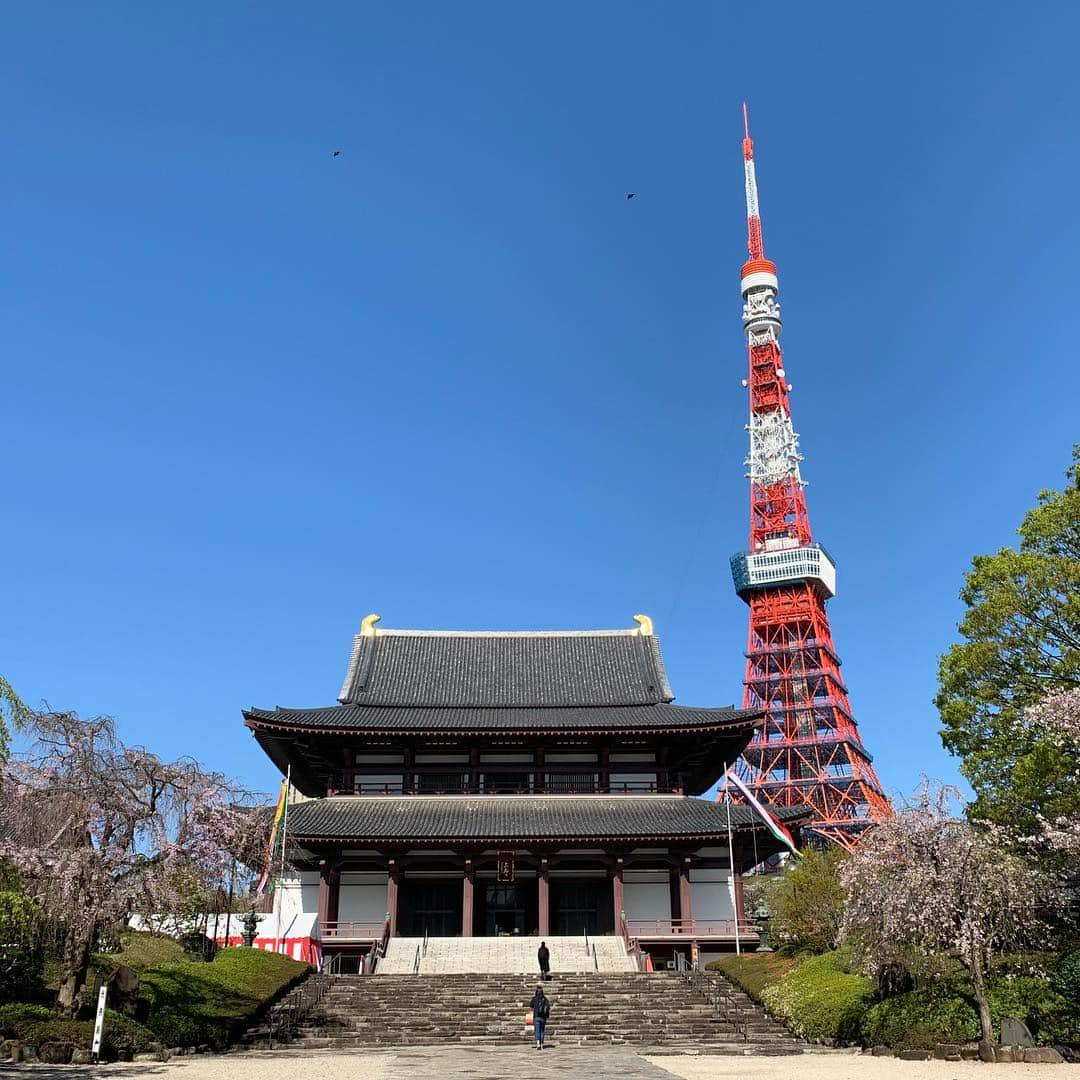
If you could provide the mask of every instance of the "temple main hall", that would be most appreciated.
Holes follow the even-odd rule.
[[[745,912],[741,873],[780,850],[780,843],[752,808],[696,798],[713,786],[761,727],[762,715],[733,708],[676,705],[650,618],[636,615],[634,628],[586,631],[492,632],[386,629],[370,614],[355,639],[337,703],[304,708],[247,709],[243,721],[295,791],[286,822],[293,874],[279,889],[283,940],[292,924],[307,926],[316,952],[339,970],[370,971],[397,937],[621,937],[633,965],[668,962],[676,949],[697,954],[756,946],[759,934]],[[777,811],[782,824],[795,835],[810,811],[796,806]]]

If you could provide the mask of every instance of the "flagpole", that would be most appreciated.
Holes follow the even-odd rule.
[[[734,875],[737,871],[735,864],[732,832],[730,795],[725,801],[727,816],[727,829],[728,839],[731,894],[734,916],[736,954],[741,955],[741,946],[738,905],[737,901],[738,895],[735,885]],[[726,761],[724,766],[725,788],[728,770]]]
[[[282,880],[284,875],[289,803],[289,794],[291,787],[291,761],[288,766],[285,781],[285,798],[282,825],[280,865],[277,890],[278,896],[276,907],[277,913],[276,917],[275,952],[280,951],[281,944],[280,939],[281,924],[282,886]]]

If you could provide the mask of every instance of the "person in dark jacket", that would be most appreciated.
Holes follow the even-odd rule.
[[[550,953],[544,941],[542,941],[538,951],[538,962],[542,980],[547,981],[550,979]]]
[[[550,1000],[546,998],[542,986],[538,985],[535,993],[529,1004],[532,1010],[534,1030],[536,1041],[536,1049],[542,1050],[544,1046],[545,1029],[550,1012]]]

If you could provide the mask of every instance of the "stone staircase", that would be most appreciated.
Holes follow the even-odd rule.
[[[713,1054],[800,1053],[806,1045],[769,1018],[740,991],[722,979],[720,1007],[712,1005],[677,973],[592,973],[558,973],[544,988],[553,1005],[546,1036],[552,1048],[620,1043],[641,1047]],[[318,1007],[302,1022],[289,1046],[298,1049],[380,1048],[448,1044],[530,1045],[533,1036],[523,1019],[537,979],[517,974],[473,974],[338,976]]]
[[[388,951],[377,967],[378,976],[402,974],[478,974],[494,972],[538,976],[537,953],[539,938],[504,936],[500,937],[430,937],[425,946],[422,938],[398,937],[390,939]],[[631,972],[635,970],[635,961],[627,953],[622,937],[600,936],[587,940],[582,936],[545,938],[551,957],[552,973]],[[419,969],[415,969],[418,947],[420,951]]]

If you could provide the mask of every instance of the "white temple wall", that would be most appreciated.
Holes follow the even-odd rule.
[[[280,911],[283,921],[302,914],[317,914],[319,893],[319,873],[315,871],[305,871],[282,878],[275,889],[274,900],[274,913]]]
[[[384,873],[343,872],[341,876],[338,911],[338,921],[350,921],[373,927],[382,927],[386,914],[388,874]]]
[[[669,874],[665,871],[640,871],[626,870],[624,874],[623,896],[626,915],[628,920],[667,920],[671,918],[671,895]]]
[[[734,883],[728,870],[718,869],[690,868],[691,901],[693,910],[693,918],[697,921],[703,920],[734,919],[735,906],[734,897]]]

